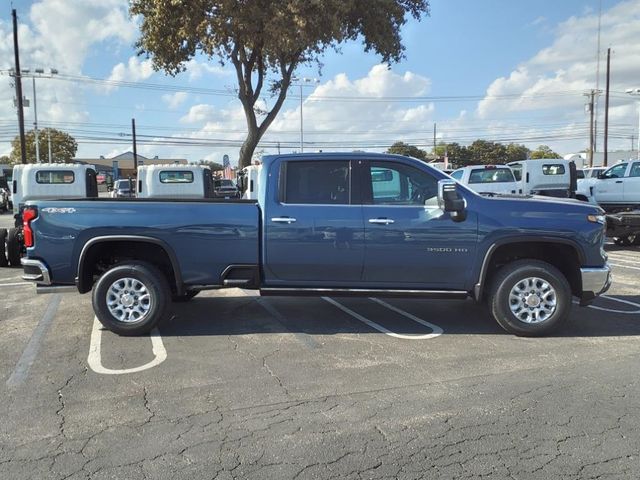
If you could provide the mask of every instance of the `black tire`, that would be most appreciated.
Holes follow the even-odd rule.
[[[8,265],[8,261],[6,255],[6,244],[7,230],[5,229],[0,229],[0,267],[7,267]]]
[[[200,291],[196,290],[188,290],[182,295],[173,295],[171,300],[175,303],[184,303],[189,301],[200,293]]]
[[[613,242],[617,245],[622,246],[630,246],[635,243],[637,239],[635,235],[628,235],[627,236],[619,237],[615,237]]]
[[[493,280],[488,302],[491,313],[500,326],[510,333],[520,336],[544,336],[555,330],[567,321],[571,310],[572,300],[572,294],[570,286],[564,275],[556,268],[548,263],[536,260],[520,260],[506,265],[499,270]],[[510,296],[512,291],[523,295],[519,298]],[[530,293],[522,290],[530,288],[537,293]],[[540,292],[548,299],[541,301]],[[525,302],[531,296],[532,304]],[[556,300],[552,309],[552,299]],[[530,306],[537,301],[539,305]],[[546,316],[540,321],[540,315]],[[533,322],[527,322],[527,317]]]
[[[92,301],[94,311],[99,321],[108,329],[117,334],[126,336],[139,335],[150,332],[160,322],[165,319],[169,312],[171,293],[167,279],[162,272],[152,265],[142,262],[132,262],[115,266],[102,275],[93,288]],[[112,312],[107,304],[107,295],[115,300],[114,290],[109,291],[113,285],[116,291],[123,292],[116,303],[114,309],[121,307],[118,311],[132,319],[128,321],[117,317]],[[130,291],[136,293],[141,290],[135,282],[141,284],[149,295],[148,309],[144,308],[144,302],[127,305],[125,304],[137,299]],[[123,299],[124,295],[128,296],[125,303]],[[132,279],[129,284],[126,279]],[[145,310],[141,314],[140,310]]]
[[[7,257],[9,264],[13,267],[20,267],[21,265],[20,261],[22,254],[22,250],[23,248],[21,235],[19,229],[14,227],[9,229],[8,234],[6,241],[6,245]]]

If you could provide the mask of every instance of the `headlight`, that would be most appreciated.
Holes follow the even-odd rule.
[[[606,216],[604,215],[588,215],[587,218],[589,222],[595,223],[599,223],[603,225],[607,224],[606,223]]]

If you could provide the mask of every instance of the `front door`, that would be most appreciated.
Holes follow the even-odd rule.
[[[595,184],[593,188],[595,201],[599,203],[619,202],[623,202],[624,198],[624,178],[628,164],[626,163],[620,163],[610,168],[604,172],[599,180]]]
[[[317,286],[332,287],[351,286],[360,281],[364,254],[364,229],[361,205],[352,203],[352,185],[351,162],[347,160],[324,160],[299,160],[283,161],[272,166],[277,182],[270,181],[270,185],[278,184],[279,195],[273,196],[274,192],[267,192],[266,216],[264,220],[265,238],[265,281],[272,286],[289,286],[306,287]]]
[[[363,279],[371,288],[463,289],[468,284],[475,257],[477,237],[477,215],[467,211],[467,218],[461,222],[454,222],[449,213],[442,212],[437,203],[437,178],[430,173],[408,162],[399,161],[374,161],[362,162],[358,171],[362,178],[363,212],[365,227],[365,253]]]
[[[640,204],[640,160],[632,163],[629,173],[628,177],[624,179],[624,199],[626,203]]]

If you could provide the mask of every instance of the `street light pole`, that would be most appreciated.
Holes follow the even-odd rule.
[[[298,86],[300,90],[300,152],[303,153],[304,149],[304,143],[303,136],[304,138],[303,121],[303,93],[302,89],[303,85],[302,82],[319,84],[320,80],[317,78],[312,78],[304,77],[300,78],[298,77],[294,77],[291,79],[295,82],[300,82],[295,86]]]
[[[41,163],[40,159],[39,142],[38,132],[37,113],[36,87],[36,80],[34,75],[32,78],[33,91],[34,111],[34,134],[35,144],[36,162]]]
[[[637,159],[640,160],[640,99],[638,102],[638,133],[637,154]],[[634,96],[640,96],[640,88],[636,88],[634,89],[628,89],[627,88],[626,93]]]

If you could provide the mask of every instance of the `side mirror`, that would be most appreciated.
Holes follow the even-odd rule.
[[[440,209],[451,214],[451,218],[455,221],[464,221],[466,218],[465,205],[465,201],[459,193],[457,189],[457,184],[454,180],[446,179],[438,181],[438,204]]]

